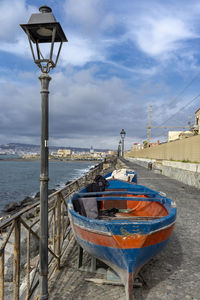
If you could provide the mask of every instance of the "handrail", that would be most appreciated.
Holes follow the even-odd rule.
[[[37,201],[12,215],[8,218],[0,222],[0,300],[11,298],[10,289],[12,288],[13,299],[18,300],[20,299],[27,300],[37,296],[37,288],[39,281],[39,272],[38,268],[39,262],[39,256],[38,243],[40,238],[39,227],[40,219],[38,215],[40,208],[40,202]],[[108,173],[104,168],[104,163],[102,162],[86,174],[70,183],[63,188],[55,192],[48,197],[49,236],[48,241],[49,263],[49,280],[53,275],[55,270],[60,268],[64,256],[70,245],[74,240],[71,229],[68,215],[67,204],[69,197],[86,185],[93,181],[96,175]],[[110,165],[115,163],[115,158],[111,158],[105,163]],[[14,259],[11,267],[8,263],[12,256]],[[10,243],[14,246],[12,250],[9,247]],[[32,213],[33,217],[28,218],[29,213]],[[14,283],[5,278],[10,278]],[[37,248],[33,251],[33,247]],[[9,289],[5,289],[8,285]]]

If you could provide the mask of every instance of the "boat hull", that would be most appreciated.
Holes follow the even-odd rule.
[[[102,260],[107,261],[107,264],[111,263],[113,268],[113,264],[114,265],[129,272],[133,272],[162,250],[165,246],[174,228],[174,224],[169,225],[167,228],[160,230],[155,233],[147,234],[142,235],[141,233],[129,235],[126,232],[125,235],[117,236],[111,235],[107,235],[99,231],[94,232],[92,229],[85,229],[77,225],[72,221],[72,226],[75,237],[77,241],[87,252],[96,257]]]
[[[70,220],[75,237],[80,246],[93,256],[101,260],[113,269],[120,277],[125,287],[126,295],[126,299],[132,299],[133,279],[142,266],[161,251],[166,245],[172,233],[175,224],[176,214],[176,208],[170,205],[171,200],[167,198],[163,203],[166,203],[164,209],[169,212],[162,217],[150,220],[134,220],[134,218],[130,219],[113,219],[108,221],[97,219],[93,219],[82,216],[73,210],[72,199],[68,204]],[[128,184],[129,192],[132,187],[137,190],[141,189],[141,186],[133,184]],[[152,202],[147,203],[146,199],[142,199],[143,204],[146,201],[148,207],[151,207]],[[134,201],[132,198],[126,198],[127,206],[130,201]],[[117,186],[117,182],[113,181],[110,187]],[[103,197],[102,201],[111,201],[105,197]],[[121,186],[124,190],[126,184],[123,182]],[[161,204],[161,197],[158,206],[159,211]],[[153,192],[148,188],[146,192]],[[121,201],[122,197],[117,200]],[[145,209],[142,207],[141,212]],[[154,194],[159,198],[158,194]]]

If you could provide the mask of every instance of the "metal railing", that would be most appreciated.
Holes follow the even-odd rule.
[[[37,299],[37,288],[39,281],[39,225],[40,219],[39,217],[40,205],[39,201],[32,205],[28,206],[6,219],[0,223],[0,300],[19,299]],[[100,163],[88,173],[67,185],[62,189],[54,193],[49,196],[48,221],[49,227],[48,247],[49,259],[49,270],[48,279],[51,278],[55,270],[60,268],[62,258],[66,252],[73,238],[70,225],[67,208],[67,199],[75,192],[92,181],[96,175],[102,173],[105,164]]]

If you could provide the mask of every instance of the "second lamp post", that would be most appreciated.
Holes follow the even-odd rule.
[[[120,133],[121,137],[122,145],[122,157],[124,157],[124,141],[126,133],[124,129],[122,129]]]

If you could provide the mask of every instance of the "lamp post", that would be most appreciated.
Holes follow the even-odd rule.
[[[51,78],[48,74],[51,69],[55,68],[57,63],[63,42],[68,42],[60,24],[56,20],[50,7],[46,6],[41,6],[39,9],[40,13],[32,14],[27,24],[22,24],[20,25],[27,35],[29,42],[34,62],[40,68],[42,73],[39,77],[41,84],[41,135],[40,158],[40,243],[39,247],[40,265],[40,300],[44,300],[48,299],[48,179],[49,181],[48,174],[48,111],[49,83]],[[44,55],[39,46],[45,43],[50,43],[50,50],[48,55]],[[57,41],[60,44],[56,55],[53,55],[54,45]]]
[[[122,142],[122,157],[124,157],[124,141],[126,133],[124,129],[122,129],[120,133]]]
[[[119,141],[118,150],[118,156],[121,156],[122,150],[122,146],[121,148],[122,144],[121,140]]]

